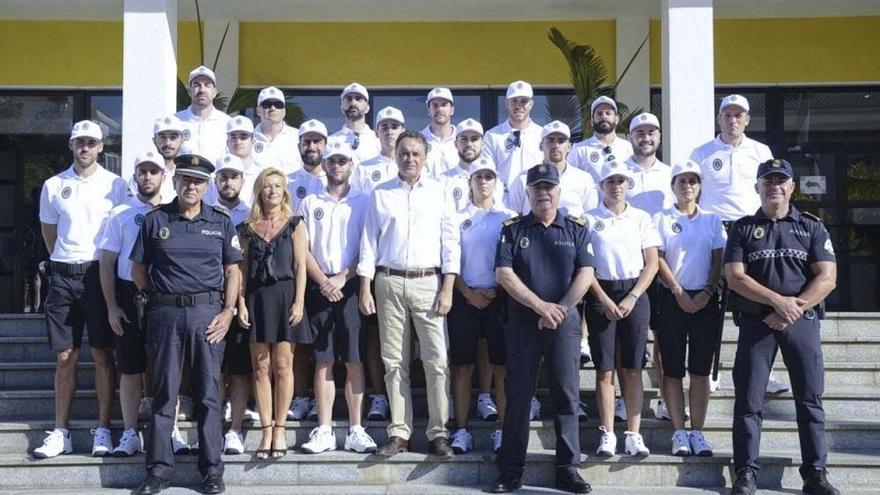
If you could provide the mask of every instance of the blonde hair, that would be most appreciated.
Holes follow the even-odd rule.
[[[261,199],[261,192],[267,179],[272,176],[279,176],[282,180],[283,188],[281,208],[282,213],[285,219],[289,219],[293,216],[292,207],[292,199],[287,184],[288,180],[286,175],[280,169],[269,167],[260,172],[254,183],[253,190],[253,203],[251,206],[250,214],[245,223],[254,230],[257,223],[263,220],[263,209]]]

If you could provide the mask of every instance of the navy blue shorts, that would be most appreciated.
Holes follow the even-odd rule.
[[[447,316],[447,326],[449,339],[450,365],[476,365],[477,358],[478,340],[482,338],[486,338],[490,364],[495,365],[506,365],[506,352],[503,327],[501,318],[504,305],[505,294],[499,290],[494,300],[485,308],[479,309],[469,304],[461,293],[456,288],[453,292],[453,301],[451,309]]]
[[[146,369],[146,357],[144,335],[144,330],[141,328],[134,302],[134,298],[137,291],[136,285],[132,282],[116,278],[116,297],[117,303],[128,319],[128,323],[123,322],[123,335],[119,336],[113,333],[114,349],[114,354],[117,370],[123,374],[137,374],[144,373]]]
[[[348,281],[343,288],[343,299],[333,303],[321,295],[319,286],[310,281],[307,286],[306,301],[308,320],[314,339],[311,345],[314,353],[315,361],[321,363],[332,363],[338,358],[347,363],[361,363],[366,355],[366,330],[367,320],[359,311],[359,278],[355,277]]]
[[[687,313],[680,308],[673,294],[667,288],[661,288],[659,295],[659,312],[661,324],[655,329],[661,354],[664,375],[674,378],[683,378],[686,370],[691,374],[701,376],[708,376],[711,371],[714,353],[719,334],[717,330],[720,308],[717,296],[713,295],[705,307],[695,314]],[[702,290],[688,291],[692,298]]]
[[[585,304],[585,312],[589,333],[588,340],[593,361],[597,371],[605,371],[615,369],[615,351],[619,353],[621,367],[627,369],[640,369],[644,367],[644,355],[650,321],[650,304],[647,294],[642,294],[627,317],[617,321],[608,320],[604,315],[601,303],[592,293],[588,293]],[[635,285],[637,278],[623,281],[599,281],[606,294],[614,301],[621,301]]]
[[[108,348],[113,346],[112,330],[109,325],[106,306],[101,290],[98,266],[98,261],[90,262],[84,273],[69,275],[62,272],[63,264],[51,262],[52,269],[49,278],[49,288],[45,304],[45,312],[50,348],[54,351],[81,347],[84,332],[87,332],[89,345],[93,348]]]

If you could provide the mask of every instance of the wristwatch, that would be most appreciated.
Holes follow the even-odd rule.
[[[225,306],[221,309],[226,310],[228,310],[227,309],[231,311],[233,317],[237,316],[238,312],[236,307],[233,305],[229,305],[231,306]]]

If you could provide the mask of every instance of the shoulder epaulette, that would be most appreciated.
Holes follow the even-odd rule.
[[[583,217],[579,217],[569,214],[565,217],[569,220],[581,226],[585,226],[586,224],[586,219]]]
[[[801,215],[809,219],[813,220],[817,222],[822,223],[822,219],[814,214],[813,214],[809,212],[803,211],[802,210]]]
[[[511,218],[503,222],[503,226],[509,226],[514,224],[520,221],[522,218],[521,216],[517,216],[512,218]]]
[[[212,207],[214,211],[222,214],[228,217],[230,216],[229,212],[225,207],[217,205],[213,205],[210,207]]]

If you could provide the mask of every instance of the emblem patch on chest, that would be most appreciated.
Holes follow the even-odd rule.
[[[600,220],[595,224],[595,230],[600,232],[604,230],[605,226],[604,222]]]
[[[524,237],[520,239],[519,245],[521,249],[526,249],[530,246],[530,241],[528,237]]]
[[[765,234],[765,230],[764,228],[759,226],[753,232],[753,237],[756,239],[761,239],[763,238]]]
[[[719,158],[717,158],[713,160],[712,165],[713,170],[718,171],[720,171],[722,167],[722,160]]]
[[[672,224],[671,229],[674,233],[679,233],[683,231],[682,225],[676,222]]]
[[[256,143],[254,149],[256,153],[261,153],[264,149],[264,145],[261,143]]]
[[[159,231],[158,235],[160,239],[167,240],[170,236],[170,229],[166,226],[167,227],[162,227]]]
[[[71,196],[72,192],[72,191],[71,187],[67,186],[66,186],[62,189],[61,194],[62,199],[67,199]]]
[[[324,214],[324,213],[323,209],[319,207],[319,208],[316,209],[314,213],[314,216],[316,220],[320,220],[323,218]]]

